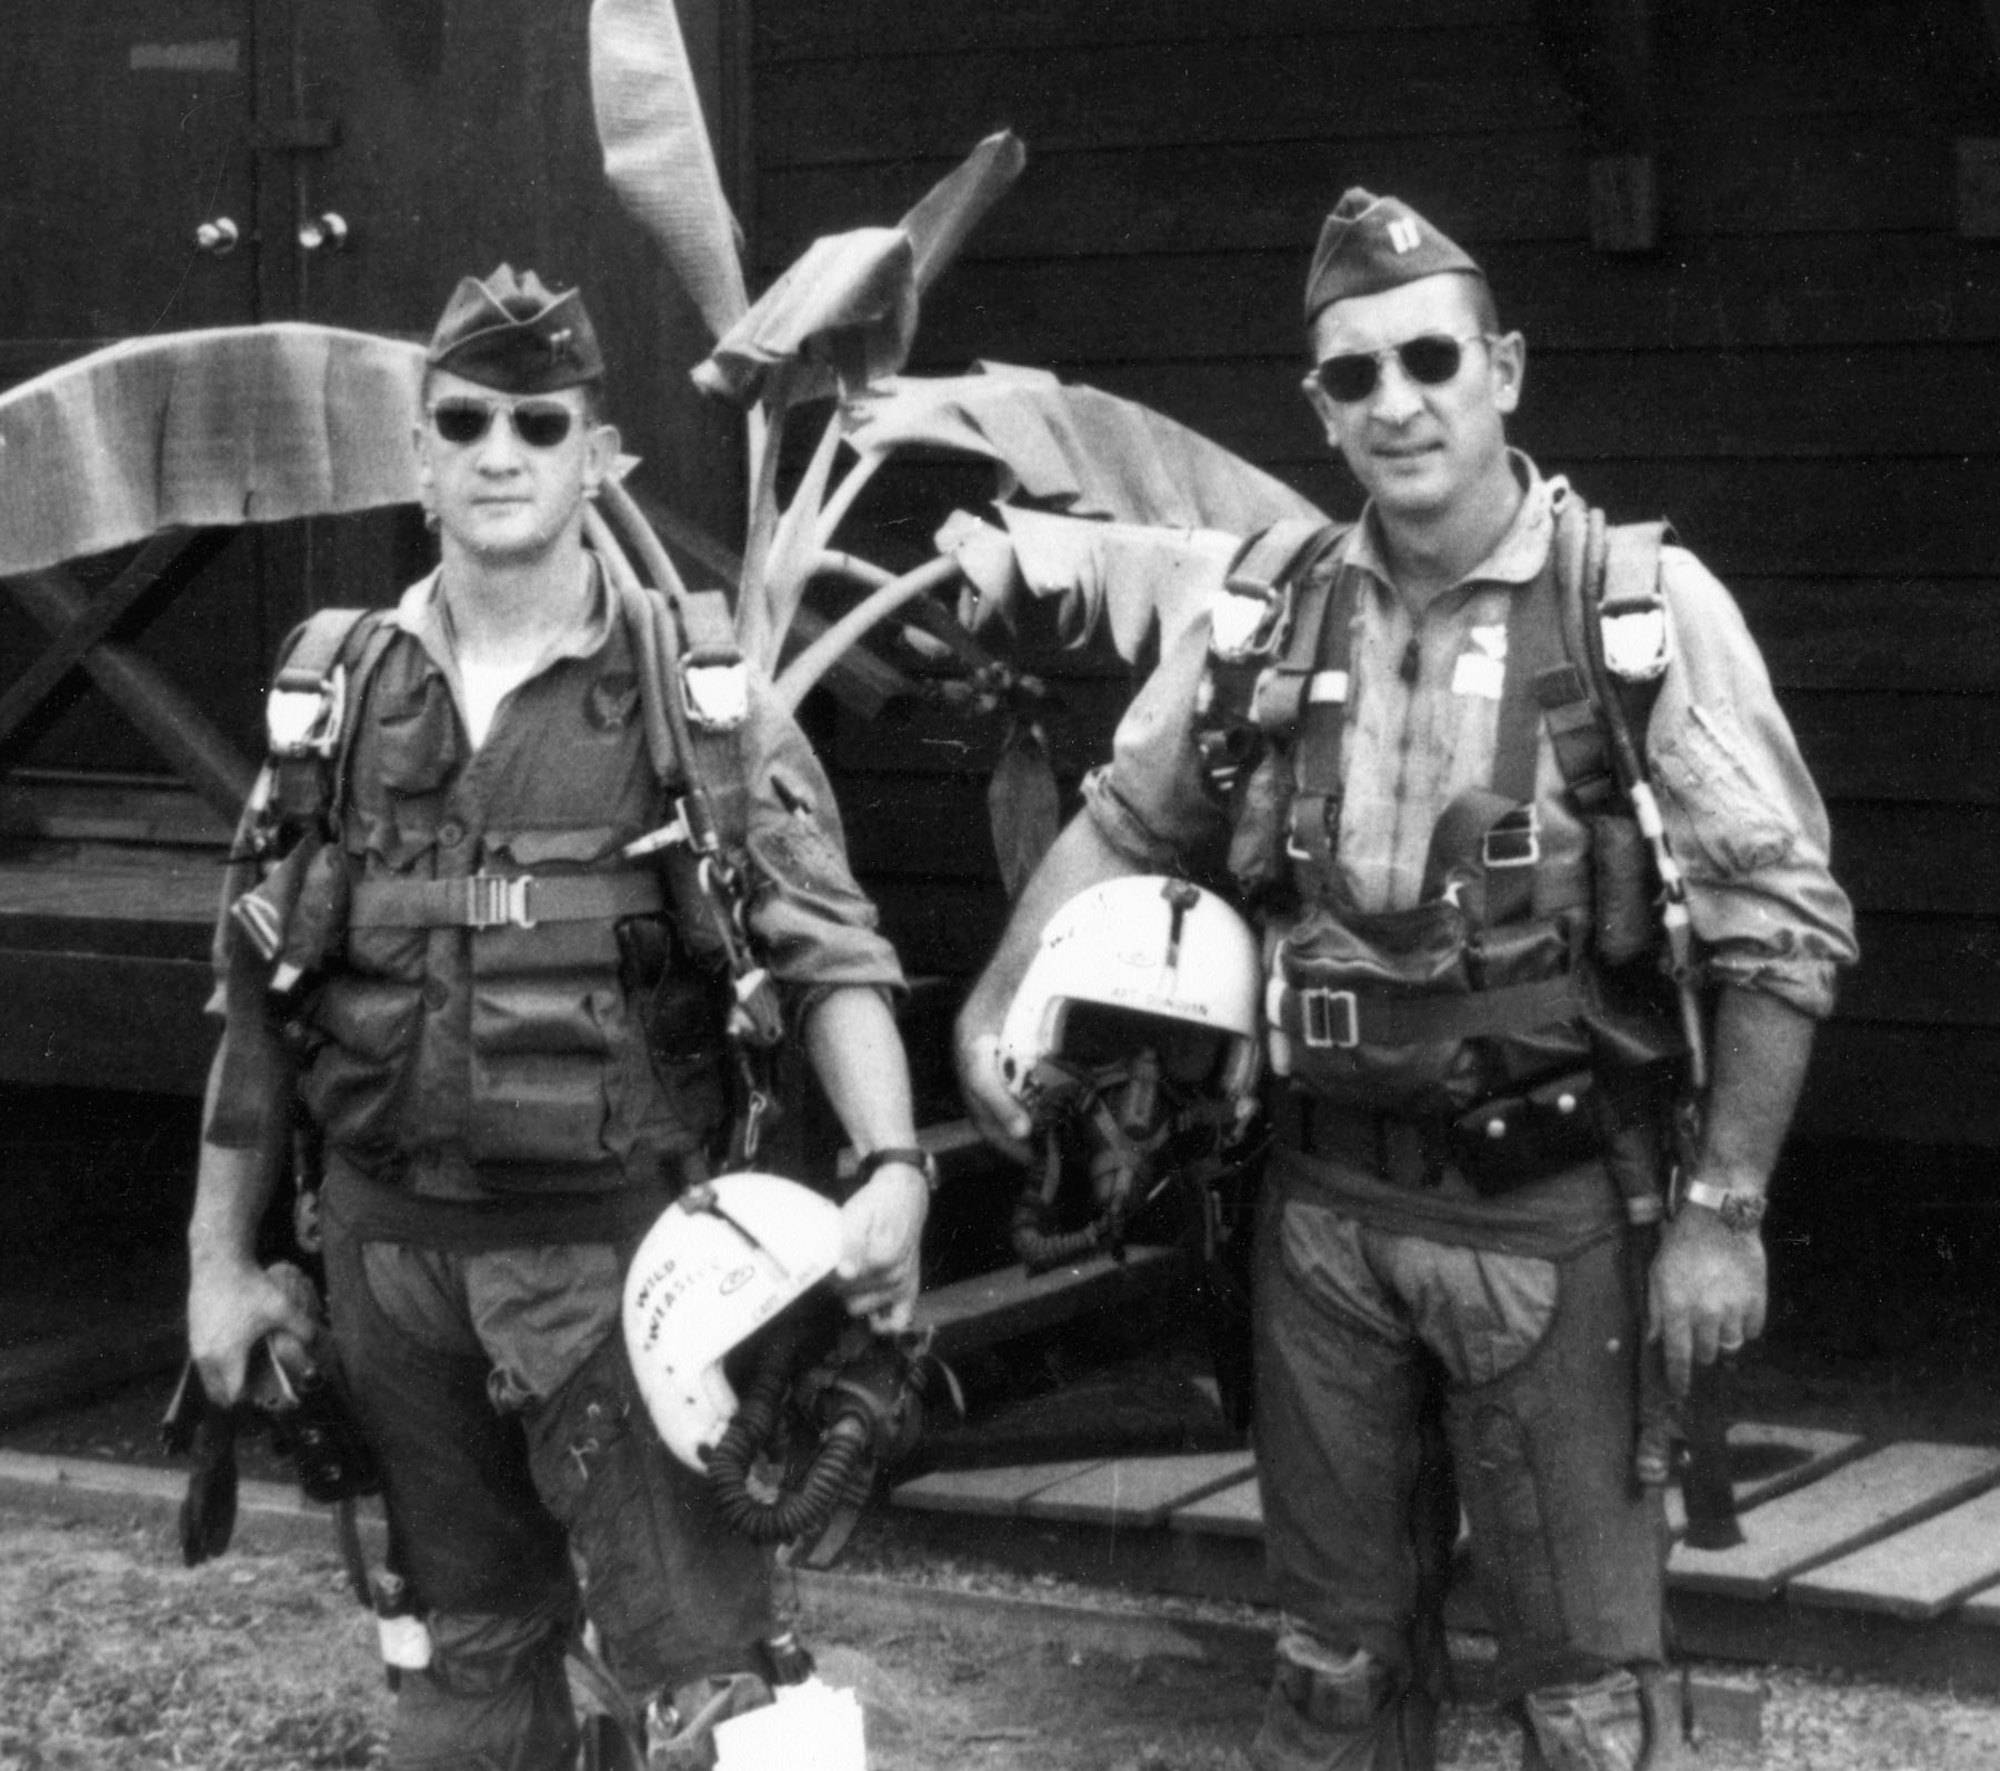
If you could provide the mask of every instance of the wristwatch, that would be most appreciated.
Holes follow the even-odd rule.
[[[928,1191],[935,1192],[940,1181],[934,1156],[927,1150],[914,1146],[885,1146],[871,1151],[860,1157],[855,1170],[855,1186],[857,1190],[871,1179],[877,1170],[887,1165],[902,1164],[917,1168],[923,1174]]]
[[[1683,1183],[1681,1194],[1683,1202],[1703,1207],[1716,1213],[1729,1230],[1741,1233],[1755,1232],[1759,1227],[1767,1209],[1767,1200],[1762,1194],[1735,1190],[1701,1181],[1691,1180]]]

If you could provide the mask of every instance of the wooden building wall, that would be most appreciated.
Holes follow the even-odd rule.
[[[1298,290],[1321,215],[1349,183],[1401,194],[1480,255],[1531,350],[1520,443],[1622,517],[1664,514],[1739,594],[1834,812],[1837,869],[1858,902],[1866,957],[1821,1048],[1803,1124],[1810,1133],[1984,1145],[2000,1136],[2000,424],[2000,60],[1978,0],[1699,0],[1601,9],[1660,21],[1652,63],[1660,245],[1636,256],[1594,249],[1588,192],[1593,137],[1558,71],[1534,0],[1094,0],[994,0],[968,9],[894,0],[765,0],[757,6],[751,106],[756,178],[746,208],[763,282],[817,233],[893,218],[979,136],[1004,124],[1028,143],[1028,172],[930,298],[915,368],[955,371],[976,356],[1037,364],[1152,404],[1283,475],[1331,511],[1355,505],[1298,397]],[[859,856],[914,967],[954,977],[977,966],[1004,911],[981,827],[994,734],[937,722],[899,731],[848,721],[834,745]],[[1097,755],[1126,686],[1087,661],[1068,667],[1062,746],[1072,768]]]

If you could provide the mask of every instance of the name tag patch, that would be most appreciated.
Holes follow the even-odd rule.
[[[1454,693],[1499,701],[1503,691],[1507,650],[1507,631],[1504,624],[1473,626],[1468,632],[1468,649],[1456,659],[1451,687]]]

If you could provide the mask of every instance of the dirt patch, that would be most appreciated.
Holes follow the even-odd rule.
[[[0,1509],[0,1771],[140,1771],[197,1765],[207,1771],[301,1771],[380,1765],[390,1700],[374,1657],[372,1628],[349,1599],[337,1558],[329,1552],[238,1553],[191,1572],[180,1567],[164,1527],[147,1517],[120,1526]],[[1261,1701],[1258,1678],[1237,1660],[1125,1655],[1071,1641],[1060,1623],[998,1649],[991,1628],[953,1628],[926,1612],[902,1623],[873,1606],[840,1631],[816,1618],[823,1675],[859,1693],[867,1709],[871,1771],[1240,1771]],[[2000,1762],[2000,1705],[1780,1669],[1766,1672],[1764,1747],[1717,1744],[1701,1755],[1704,1771],[1774,1767],[1834,1771],[1979,1771]],[[1443,1771],[1485,1771],[1515,1762],[1510,1731],[1489,1710],[1465,1707],[1447,1716]]]

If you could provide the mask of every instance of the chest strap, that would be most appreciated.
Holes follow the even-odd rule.
[[[667,904],[661,882],[651,869],[609,873],[510,876],[483,874],[443,879],[362,878],[354,883],[348,919],[349,927],[462,928],[533,927],[538,924],[606,921],[664,912]]]
[[[321,825],[336,815],[342,799],[346,754],[355,722],[353,713],[392,630],[384,610],[344,607],[318,610],[290,635],[266,698],[267,784],[263,793],[265,815],[276,841],[282,834]]]
[[[1266,1008],[1270,1023],[1302,1047],[1317,1050],[1453,1044],[1467,1039],[1526,1035],[1574,1019],[1587,1005],[1578,975],[1570,972],[1554,978],[1458,994],[1398,997],[1323,987],[1294,988],[1275,978],[1268,989]]]
[[[1249,538],[1233,561],[1213,610],[1210,654],[1197,700],[1195,742],[1210,790],[1225,799],[1233,792],[1244,769],[1260,760],[1270,739],[1284,742],[1297,726],[1304,682],[1293,680],[1292,662],[1303,650],[1308,674],[1324,609],[1325,575],[1315,570],[1345,537],[1349,526],[1297,518],[1276,524]],[[1299,630],[1310,630],[1302,649]]]
[[[1343,792],[1345,735],[1351,708],[1351,646],[1358,599],[1358,574],[1336,569],[1329,578],[1321,573],[1311,605],[1302,612],[1278,675],[1284,687],[1273,692],[1274,712],[1279,701],[1288,702],[1297,739],[1293,760],[1294,788],[1287,820],[1286,853],[1298,868],[1304,890],[1317,897],[1330,889]]]

